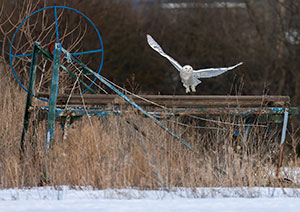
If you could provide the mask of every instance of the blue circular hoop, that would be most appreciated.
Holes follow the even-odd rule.
[[[103,65],[103,63],[104,51],[102,39],[98,30],[95,25],[86,15],[75,9],[70,7],[62,6],[51,6],[43,8],[42,8],[34,12],[30,15],[28,16],[21,22],[13,35],[10,46],[9,51],[9,59],[12,72],[19,85],[27,92],[28,91],[23,85],[18,78],[14,70],[12,62],[12,58],[15,58],[19,56],[14,56],[12,55],[12,51],[13,43],[17,33],[22,25],[32,16],[44,10],[50,9],[54,9],[55,13],[55,18],[56,36],[56,40],[59,40],[58,28],[57,17],[57,8],[62,9],[66,9],[71,10],[77,13],[85,18],[93,27],[97,34],[98,38],[100,42],[100,49],[97,50],[84,52],[84,54],[94,53],[99,52],[101,52],[101,61],[97,72],[99,75]],[[91,83],[89,86],[90,87],[93,85],[96,80],[96,77]],[[37,98],[44,101],[48,101],[47,99],[38,97]],[[27,54],[25,55],[20,55],[23,56],[32,56],[32,54]],[[78,55],[81,53],[75,54],[77,53],[70,53],[74,55]],[[82,94],[86,92],[87,90],[86,88],[82,93]]]

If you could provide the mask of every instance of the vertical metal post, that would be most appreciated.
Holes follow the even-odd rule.
[[[283,154],[284,145],[286,134],[287,127],[288,121],[288,109],[286,109],[284,113],[284,118],[282,132],[281,136],[280,149],[278,162],[277,167],[276,173],[276,177],[280,176],[279,175],[280,168],[282,164],[282,160]]]
[[[24,117],[23,129],[22,134],[20,145],[20,151],[23,152],[24,152],[25,135],[26,135],[28,129],[30,116],[30,112],[29,109],[32,105],[32,98],[34,94],[34,88],[36,76],[37,63],[38,59],[38,53],[37,42],[34,42],[33,47],[32,57],[30,69],[30,73],[28,85],[27,91],[28,90],[26,102]]]
[[[250,127],[251,126],[247,125],[245,127],[245,134],[243,138],[243,142],[246,142],[248,138]]]
[[[55,123],[56,113],[56,107],[57,95],[59,87],[58,88],[59,75],[59,71],[61,55],[61,44],[59,43],[55,43],[54,55],[53,60],[53,68],[51,86],[50,97],[49,102],[48,121],[47,126],[46,145],[46,151],[47,153],[50,145],[51,147],[53,140],[53,136]]]

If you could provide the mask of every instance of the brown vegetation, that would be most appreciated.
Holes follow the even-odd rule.
[[[278,181],[274,181],[274,170],[276,165],[279,148],[279,137],[277,128],[268,132],[267,128],[252,127],[247,141],[243,140],[244,128],[230,125],[207,123],[203,125],[198,121],[186,122],[186,118],[179,118],[164,122],[172,129],[182,136],[194,146],[193,152],[151,122],[132,111],[120,116],[86,118],[73,124],[66,140],[63,140],[62,131],[57,123],[54,145],[46,155],[45,150],[45,121],[38,122],[33,113],[28,135],[26,139],[26,150],[24,154],[19,152],[25,97],[24,91],[17,89],[15,84],[8,81],[1,81],[1,89],[5,88],[6,92],[0,92],[0,184],[2,188],[12,187],[35,186],[43,184],[81,186],[90,185],[96,188],[117,188],[134,187],[142,189],[171,188],[175,187],[248,186],[283,186]],[[295,149],[300,140],[292,134],[291,148],[286,148],[284,164],[294,165],[297,159]],[[236,129],[240,130],[240,136],[233,135]],[[200,129],[194,128],[191,126],[203,126],[208,128]],[[188,123],[189,127],[181,126],[181,122]],[[45,168],[47,172],[47,179],[43,179]],[[225,117],[224,121],[233,121]]]

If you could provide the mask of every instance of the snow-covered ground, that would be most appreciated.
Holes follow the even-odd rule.
[[[249,188],[200,188],[194,189],[178,188],[171,191],[142,191],[134,189],[112,190],[93,190],[89,188],[78,189],[74,190],[65,186],[55,188],[49,187],[45,187],[26,189],[14,189],[0,190],[0,212],[28,211],[32,212],[36,211],[40,212],[49,211],[63,212],[70,211],[106,211],[167,211],[190,211],[239,212],[243,211],[250,212],[256,212],[260,211],[271,212],[287,212],[289,211],[296,212],[300,211],[300,189],[286,188],[263,188],[259,187]]]

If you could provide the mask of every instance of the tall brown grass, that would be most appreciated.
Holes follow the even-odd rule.
[[[92,186],[96,188],[118,188],[133,187],[143,189],[149,189],[181,187],[210,187],[221,186],[225,187],[242,186],[283,186],[282,182],[275,179],[274,174],[278,154],[280,129],[275,127],[270,132],[266,128],[252,127],[248,138],[244,141],[244,128],[235,126],[200,122],[199,120],[189,121],[187,117],[171,119],[175,122],[164,121],[170,128],[183,137],[195,148],[193,152],[157,126],[150,120],[139,115],[134,110],[125,112],[119,116],[112,115],[104,117],[86,117],[72,124],[67,137],[64,141],[62,129],[57,122],[56,126],[54,143],[49,152],[45,154],[45,129],[46,121],[37,121],[36,113],[32,114],[29,130],[26,137],[25,152],[21,154],[19,149],[23,120],[26,93],[18,88],[14,80],[1,73],[0,112],[0,188],[48,185]],[[284,165],[291,164],[296,160],[294,148],[286,148],[286,153],[284,159]],[[191,125],[209,127],[203,129],[189,128],[178,125],[178,121]],[[294,147],[300,143],[295,134],[290,145]],[[221,121],[233,122],[233,118],[223,117]],[[237,129],[241,130],[239,136],[234,135]],[[34,104],[39,104],[39,100],[35,100]],[[46,179],[42,179],[44,175],[46,169]],[[292,186],[296,184],[288,184]]]

